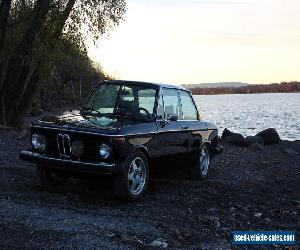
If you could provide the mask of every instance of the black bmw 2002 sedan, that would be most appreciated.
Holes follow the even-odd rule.
[[[183,172],[189,170],[194,178],[203,178],[207,176],[211,156],[220,152],[221,148],[218,144],[218,130],[214,124],[201,121],[193,97],[189,91],[181,87],[161,84],[126,81],[103,81],[93,90],[79,113],[53,117],[47,117],[34,122],[31,127],[31,149],[20,153],[20,159],[36,164],[38,177],[42,183],[55,185],[64,183],[68,176],[78,173],[106,174],[113,176],[114,193],[120,198],[128,200],[134,200],[140,198],[145,192],[149,178],[149,169],[152,165],[153,160],[166,158],[174,160],[178,156],[186,156]]]

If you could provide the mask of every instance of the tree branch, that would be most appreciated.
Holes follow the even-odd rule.
[[[76,0],[69,0],[66,6],[66,7],[61,15],[58,20],[56,25],[54,33],[54,37],[58,39],[59,38],[61,34],[65,24],[75,4]]]

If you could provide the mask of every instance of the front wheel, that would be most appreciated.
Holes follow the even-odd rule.
[[[191,172],[191,177],[194,179],[204,179],[206,176],[207,178],[209,168],[210,160],[210,150],[209,146],[205,144],[200,149],[196,160],[192,167]]]
[[[148,162],[146,156],[140,151],[136,151],[129,155],[124,165],[123,173],[115,177],[114,178],[114,193],[117,197],[122,199],[131,201],[139,199],[145,192],[147,187],[149,176],[149,171]]]

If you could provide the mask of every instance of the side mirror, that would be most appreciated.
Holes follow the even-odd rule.
[[[174,114],[169,114],[168,118],[166,119],[169,121],[177,121],[178,120],[178,116]]]

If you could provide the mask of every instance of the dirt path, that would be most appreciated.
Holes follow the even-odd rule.
[[[17,139],[17,133],[0,131],[0,248],[40,248],[72,246],[89,248],[96,247],[137,248],[144,247],[150,244],[182,249],[190,248],[199,249],[226,249],[235,248],[231,243],[231,230],[297,230],[300,234],[300,142],[283,142],[279,145],[269,146],[257,152],[226,146],[223,154],[213,159],[209,178],[203,182],[191,181],[183,171],[159,175],[151,182],[148,194],[141,201],[134,203],[122,203],[113,199],[108,183],[103,180],[84,181],[69,180],[66,187],[54,188],[41,187],[34,183],[34,166],[18,160],[18,152],[27,147],[27,143]],[[248,249],[265,249],[253,246]]]

